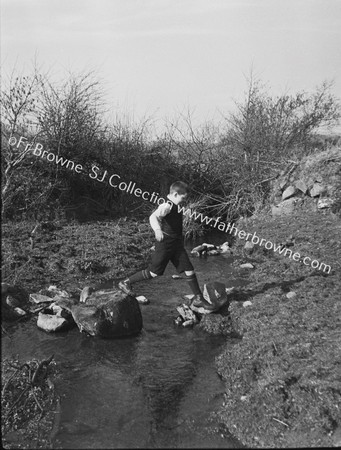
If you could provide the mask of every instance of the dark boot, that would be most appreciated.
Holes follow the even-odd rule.
[[[210,303],[205,300],[202,294],[198,294],[194,296],[191,302],[191,306],[193,306],[197,308],[201,308],[201,307],[207,310],[212,310],[216,309],[216,307]]]

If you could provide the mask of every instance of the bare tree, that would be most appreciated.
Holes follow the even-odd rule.
[[[15,70],[12,71],[11,75],[3,80],[1,92],[1,144],[2,148],[1,159],[2,185],[2,213],[4,214],[8,205],[21,187],[19,183],[15,185],[14,180],[25,164],[25,158],[32,148],[28,143],[33,144],[38,135],[37,126],[36,113],[39,100],[38,90],[39,86],[39,78],[36,69],[29,75],[16,74]]]
[[[38,118],[40,129],[46,143],[51,151],[55,152],[59,155],[61,151],[65,157],[79,157],[85,159],[92,152],[98,138],[105,132],[102,121],[103,105],[102,94],[99,82],[94,80],[94,76],[92,72],[81,75],[70,74],[67,80],[58,85],[52,82],[45,77],[40,79],[40,85],[41,103]]]

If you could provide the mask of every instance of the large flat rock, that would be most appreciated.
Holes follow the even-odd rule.
[[[133,297],[127,295],[117,288],[94,291],[86,300],[84,304],[71,299],[60,299],[56,304],[70,311],[80,331],[84,331],[93,336],[97,336],[107,338],[113,338],[127,336],[135,334],[141,331],[143,324],[141,311],[138,301]]]

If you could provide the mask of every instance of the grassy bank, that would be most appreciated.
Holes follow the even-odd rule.
[[[230,306],[230,316],[233,328],[243,337],[239,344],[229,347],[217,360],[218,371],[226,382],[226,397],[222,418],[232,433],[247,446],[258,447],[334,446],[341,443],[341,269],[341,220],[335,216],[319,212],[298,216],[288,216],[280,218],[261,217],[240,221],[239,228],[276,243],[285,242],[291,234],[296,238],[292,251],[329,264],[332,268],[331,274],[327,274],[255,245],[255,251],[249,258],[242,249],[246,241],[236,239],[235,246],[237,272],[241,262],[251,262],[255,267],[250,273],[250,283],[247,290],[240,291]],[[291,290],[297,294],[291,299],[285,295]],[[252,305],[242,307],[245,300],[251,301]]]

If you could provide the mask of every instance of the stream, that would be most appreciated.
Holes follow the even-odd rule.
[[[61,396],[61,414],[60,427],[53,446],[60,449],[104,448],[242,448],[216,416],[224,400],[224,383],[216,373],[214,360],[223,350],[226,345],[233,345],[238,341],[221,336],[211,336],[198,327],[190,328],[176,327],[173,322],[177,315],[176,306],[183,303],[182,295],[191,293],[186,281],[182,279],[173,280],[171,276],[177,272],[170,262],[163,277],[147,282],[142,282],[134,286],[137,295],[145,295],[150,301],[150,305],[141,305],[143,320],[143,330],[139,335],[123,339],[107,340],[85,336],[75,328],[68,332],[49,334],[36,328],[34,321],[20,322],[2,340],[2,357],[17,357],[21,360],[44,359],[53,354],[60,372],[56,382],[57,391]],[[201,286],[210,281],[222,281],[229,287],[244,284],[244,280],[233,279],[232,256],[219,255],[192,259]],[[111,287],[112,281],[97,287],[104,288]],[[186,247],[189,252],[193,245]]]

